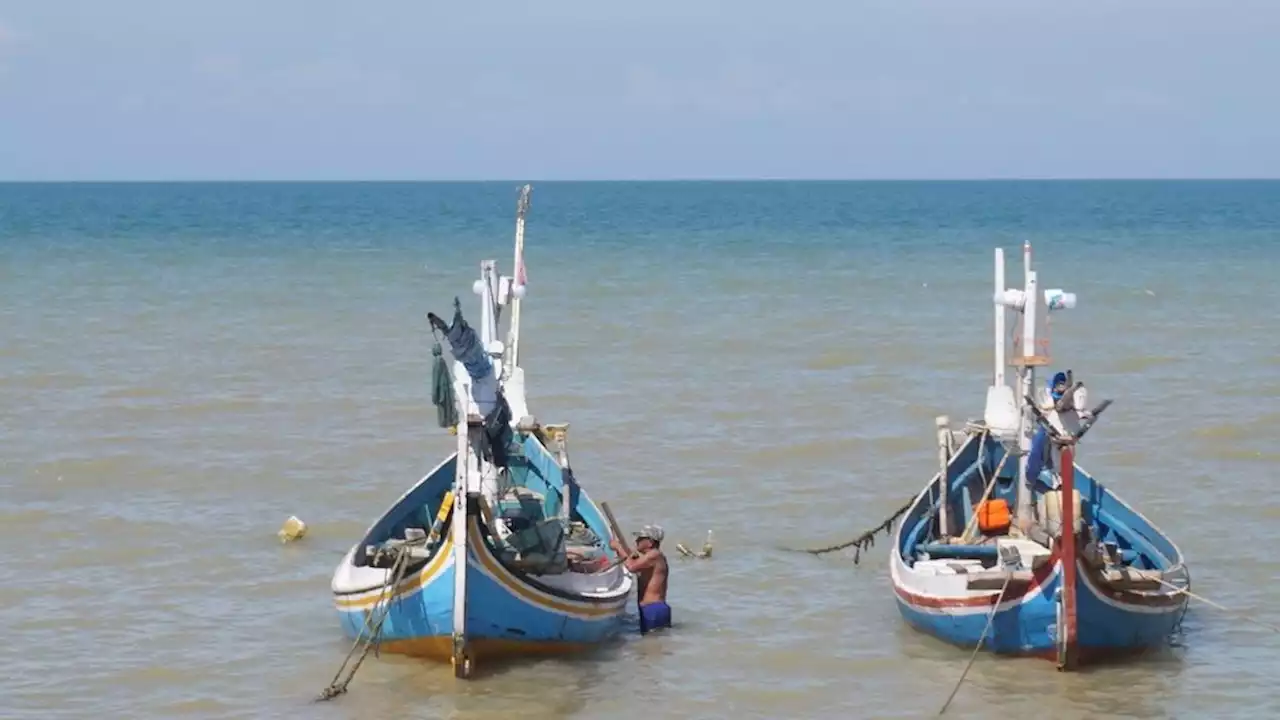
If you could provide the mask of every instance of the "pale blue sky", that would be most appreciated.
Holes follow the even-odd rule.
[[[264,0],[0,0],[0,179],[483,179],[724,178],[1277,177],[1280,171],[1280,0],[974,0],[608,1]]]

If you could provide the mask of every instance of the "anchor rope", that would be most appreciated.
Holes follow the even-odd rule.
[[[890,532],[895,522],[911,508],[917,500],[918,496],[913,496],[876,526],[848,541],[826,547],[804,548],[781,547],[782,550],[792,552],[803,552],[814,555],[822,555],[854,547],[854,563],[859,564],[861,553],[875,547],[875,538],[878,534]],[[963,429],[967,433],[984,433],[981,442],[985,443],[986,433],[989,429],[986,425],[969,420]],[[930,523],[941,509],[941,501],[932,505],[926,518]]]
[[[365,623],[358,634],[350,650],[329,685],[316,697],[315,702],[328,701],[346,692],[348,686],[371,650],[376,654],[380,646],[382,629],[391,607],[394,593],[404,579],[408,567],[410,554],[408,546],[397,547],[396,559],[383,585],[374,611],[367,613]],[[362,649],[360,655],[350,667],[344,679],[343,675],[356,652]]]
[[[1206,604],[1264,628],[1280,633],[1280,627],[1252,617],[1241,611],[1233,609],[1194,593],[1187,587],[1181,587],[1160,578],[1154,578],[1161,584],[1173,590],[1177,593],[1184,594],[1190,598]]]
[[[968,673],[983,645],[992,625],[994,617],[998,610],[1012,578],[1012,573],[1007,573],[1001,589],[994,602],[991,610],[988,615],[986,624],[960,677],[947,699],[939,711],[938,716],[944,715],[966,678]]]

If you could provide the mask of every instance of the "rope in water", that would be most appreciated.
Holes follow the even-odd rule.
[[[825,547],[811,548],[798,548],[784,547],[780,549],[792,552],[803,552],[815,555],[820,555],[855,547],[854,558],[854,564],[859,563],[862,552],[875,546],[875,535],[890,532],[895,522],[912,507],[917,498],[913,496],[878,525],[847,542]],[[969,421],[965,426],[965,432],[972,434],[987,431],[987,427],[980,423]],[[936,503],[930,508],[929,519],[933,518],[939,511],[942,503]],[[984,434],[982,442],[986,443]]]
[[[1225,612],[1235,615],[1241,619],[1259,626],[1276,632],[1280,632],[1280,626],[1273,625],[1253,618],[1240,611],[1227,607],[1194,593],[1188,588],[1181,587],[1168,582],[1159,578],[1155,578],[1158,582],[1174,590],[1178,593],[1187,595],[1190,598],[1202,602]]]
[[[998,610],[1012,578],[1012,573],[1008,573],[1000,591],[995,600],[988,616],[986,625],[980,636],[965,668],[946,701],[939,711],[938,717],[944,714],[958,692],[983,645],[992,625],[994,617]]]
[[[849,541],[832,546],[817,548],[782,548],[787,551],[797,552],[803,552],[815,555],[819,555],[846,549],[851,547],[855,548],[854,559],[855,564],[859,563],[861,553],[865,550],[874,547],[876,535],[882,532],[890,532],[894,522],[911,508],[915,501],[914,496],[878,525]]]
[[[328,701],[344,693],[361,665],[371,650],[376,650],[380,644],[382,628],[391,606],[394,592],[399,586],[405,576],[410,555],[407,547],[401,547],[391,570],[383,587],[375,610],[366,616],[366,621],[349,652],[331,682],[316,698],[315,702]],[[355,654],[363,645],[363,650],[344,678],[343,674]]]

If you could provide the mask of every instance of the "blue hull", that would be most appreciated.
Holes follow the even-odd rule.
[[[964,528],[987,480],[1000,468],[991,497],[1006,498],[1012,505],[1017,471],[1012,463],[1001,463],[1005,452],[997,441],[982,442],[981,435],[972,437],[956,454],[947,471],[945,493],[937,476],[921,493],[896,530],[890,557],[890,574],[900,614],[911,627],[958,646],[971,649],[980,644],[993,653],[1060,659],[1059,627],[1063,624],[1061,601],[1064,574],[1060,548],[1042,549],[1047,555],[1008,584],[1003,596],[989,585],[971,584],[972,573],[1001,576],[994,545],[939,542],[938,497],[945,497],[956,527]],[[1084,561],[1083,543],[1078,545],[1075,575],[1076,607],[1074,661],[1086,663],[1166,647],[1184,615],[1189,597],[1178,589],[1189,587],[1189,575],[1179,549],[1153,524],[1114,495],[1080,467],[1074,465],[1075,489],[1080,493],[1082,530],[1088,535],[1117,547],[1126,569],[1157,576],[1163,580],[1128,586],[1108,581],[1101,566]],[[943,534],[951,538],[959,531],[952,529]]]
[[[501,563],[477,507],[472,507],[466,519],[465,599],[460,602],[466,613],[463,641],[469,658],[578,652],[609,641],[619,633],[634,580],[621,566],[593,573],[579,571],[532,577]],[[455,582],[459,559],[448,522],[441,528],[442,536],[432,555],[417,563],[393,590],[389,570],[370,568],[361,548],[389,538],[404,537],[406,527],[429,528],[453,506],[444,504],[445,494],[453,488],[456,462],[451,456],[403,496],[368,532],[365,539],[345,556],[335,573],[333,586],[335,605],[344,634],[353,639],[365,632],[370,616],[377,616],[381,607],[389,607],[378,638],[381,651],[447,660],[454,658]],[[609,537],[605,521],[589,498],[575,486],[567,488],[559,468],[536,438],[522,439],[524,454],[513,461],[519,464],[520,479],[572,504],[573,514],[599,536]]]
[[[987,598],[981,603],[969,603],[954,599],[920,597],[902,589],[897,591],[897,605],[904,620],[915,629],[961,647],[972,649],[982,640],[984,650],[999,654],[1056,658],[1058,653],[1058,598],[1062,583],[1061,562],[1055,562],[1042,581],[1022,591],[1010,590],[996,612],[984,637],[994,598]],[[1186,609],[1185,595],[1177,599],[1160,596],[1159,600],[1142,603],[1125,601],[1112,596],[1086,576],[1087,567],[1077,564],[1077,643],[1080,660],[1087,662],[1126,656],[1167,646]]]
[[[540,654],[578,651],[607,641],[619,633],[627,596],[600,602],[587,602],[558,595],[546,586],[539,587],[502,566],[477,538],[468,551],[466,638],[473,656]],[[401,585],[403,591],[392,600],[382,628],[380,646],[385,651],[446,660],[452,656],[454,576],[456,568],[451,558],[452,545],[447,542],[425,568]],[[338,613],[344,633],[353,640],[364,631],[368,615],[383,604],[381,591],[373,591],[356,603],[357,598],[338,598]]]

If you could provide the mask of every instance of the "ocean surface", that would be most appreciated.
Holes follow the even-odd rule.
[[[1280,555],[1268,549],[1280,526],[1276,468],[1280,458],[1280,346],[1275,277],[1280,270],[1280,182],[698,183],[536,183],[528,228],[524,350],[533,409],[546,422],[570,422],[574,466],[597,500],[608,500],[627,529],[657,521],[673,544],[699,545],[714,530],[712,560],[673,560],[674,633],[628,638],[593,661],[547,661],[502,667],[472,682],[455,681],[448,667],[386,656],[366,661],[345,697],[312,706],[348,651],[331,606],[329,578],[340,557],[395,498],[452,448],[431,407],[428,311],[447,313],[456,294],[474,314],[471,284],[486,257],[510,271],[516,182],[481,184],[166,184],[0,185],[0,659],[0,718],[918,718],[937,714],[970,655],[909,630],[900,619],[889,587],[884,536],[864,561],[789,553],[779,547],[835,544],[872,527],[919,489],[935,468],[933,417],[947,413],[955,423],[980,415],[990,374],[992,248],[1007,249],[1010,283],[1020,282],[1019,245],[1031,241],[1043,284],[1078,293],[1079,307],[1052,320],[1054,359],[1115,404],[1082,445],[1079,461],[1170,534],[1189,557],[1195,590],[1239,615],[1194,602],[1176,648],[1139,661],[1062,675],[1048,661],[978,658],[947,717],[1259,718],[1280,716],[1275,680],[1280,636],[1240,618],[1280,624]],[[274,533],[291,513],[311,526],[304,541],[282,546]]]

